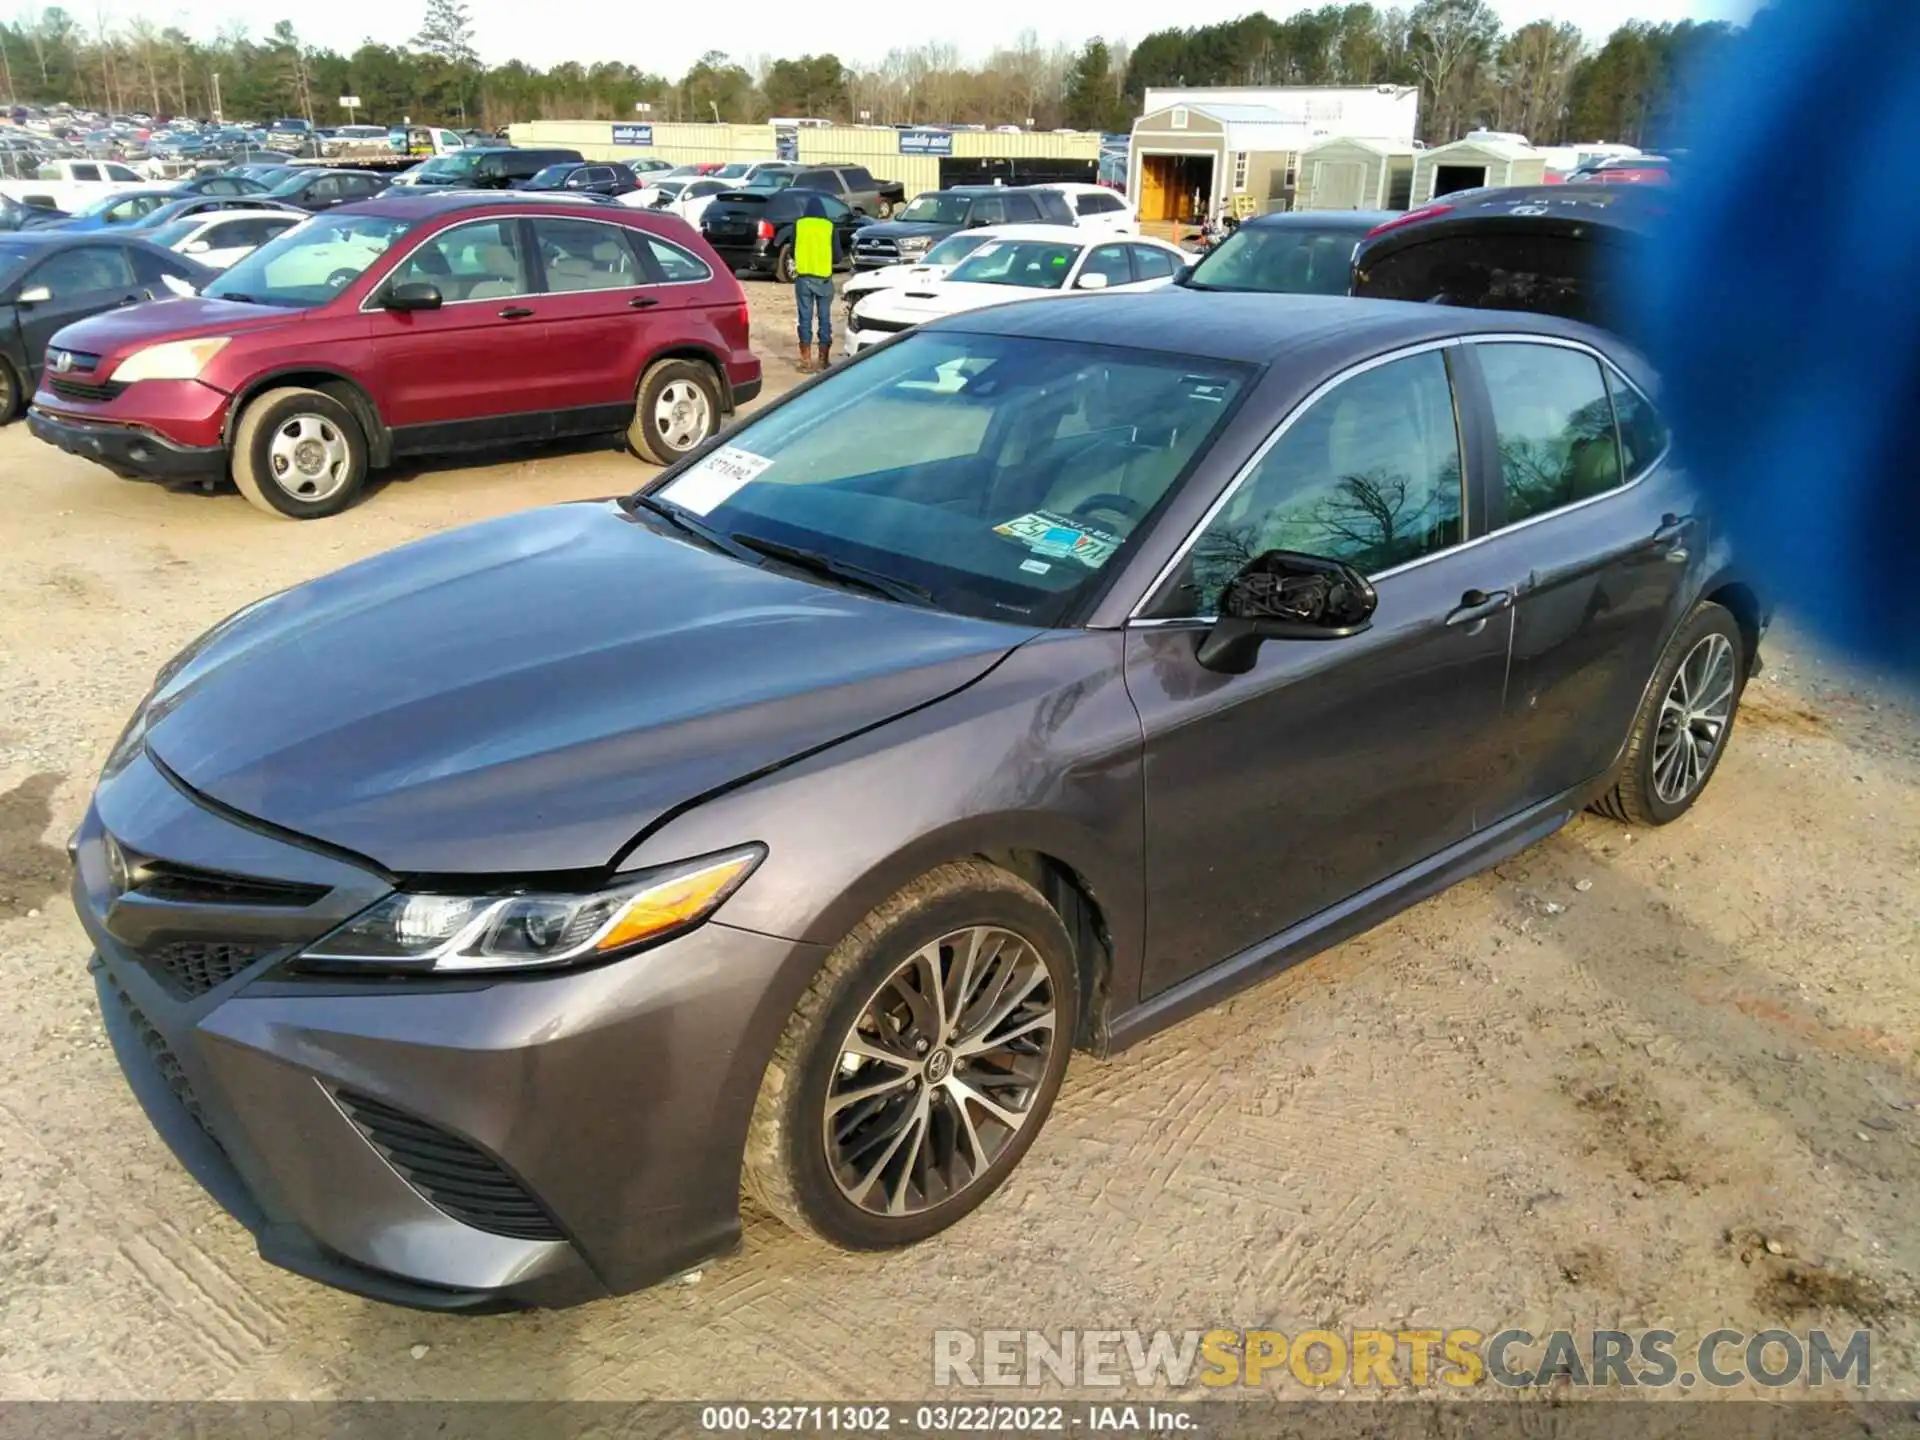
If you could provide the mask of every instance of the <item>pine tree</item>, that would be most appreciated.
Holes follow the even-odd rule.
[[[473,28],[470,13],[463,0],[428,0],[426,13],[420,30],[411,43],[414,48],[440,59],[454,72],[457,110],[462,124],[467,120],[466,98],[472,74],[479,69],[479,59],[473,44]]]

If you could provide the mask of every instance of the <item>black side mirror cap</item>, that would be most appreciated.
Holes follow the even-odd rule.
[[[393,311],[405,312],[437,310],[444,304],[442,293],[434,284],[422,280],[394,285],[386,293],[381,301],[383,308]]]
[[[1366,632],[1377,607],[1377,593],[1365,576],[1346,562],[1296,552],[1275,550],[1263,553],[1243,566],[1221,593],[1219,621],[1199,640],[1195,660],[1205,668],[1228,674],[1244,673],[1252,667],[1260,645],[1268,640],[1338,640]]]

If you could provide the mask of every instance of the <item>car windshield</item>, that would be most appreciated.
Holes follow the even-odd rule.
[[[146,237],[151,243],[166,248],[172,248],[192,234],[204,222],[198,217],[176,220],[152,229]]]
[[[1308,225],[1266,226],[1243,226],[1200,262],[1188,282],[1192,288],[1277,293],[1341,295],[1349,292],[1352,255],[1361,235],[1352,228],[1318,228]]]
[[[991,236],[963,232],[949,237],[934,246],[925,254],[920,263],[927,265],[953,266],[957,264],[989,241]]]
[[[786,189],[793,185],[795,177],[793,172],[785,171],[763,171],[751,177],[750,188],[762,191],[774,191]]]
[[[917,197],[893,217],[902,221],[956,225],[965,224],[971,203],[967,197],[958,195],[926,194]]]
[[[369,215],[335,215],[296,226],[251,253],[205,288],[203,295],[288,308],[308,308],[327,303],[375,262],[416,221]]]
[[[1039,289],[1060,289],[1081,249],[1077,245],[1038,241],[1006,241],[988,240],[950,272],[948,278],[955,282],[992,284]]]
[[[771,547],[808,553],[811,573],[837,569],[851,588],[877,588],[965,615],[1043,625],[1058,624],[1101,583],[1102,572],[1215,436],[1248,380],[1248,368],[1227,362],[1118,347],[994,335],[931,332],[908,337],[822,380],[744,427],[645,499],[668,510],[660,525],[703,532],[715,543],[765,555]]]
[[[420,177],[435,180],[453,180],[463,178],[472,173],[478,163],[478,156],[455,154],[434,157],[418,167],[417,173]]]
[[[570,163],[561,163],[545,167],[534,174],[525,184],[525,189],[540,189],[561,188],[570,174],[579,167]]]
[[[125,193],[116,191],[99,197],[74,212],[75,217],[92,217],[102,215],[115,206],[125,203],[128,197]]]
[[[742,163],[725,164],[711,173],[711,178],[723,180],[737,179],[746,177],[753,167],[748,163]]]

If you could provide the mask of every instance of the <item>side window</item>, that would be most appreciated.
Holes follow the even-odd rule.
[[[1003,197],[985,197],[974,202],[969,213],[969,224],[990,225],[1004,223],[1007,217],[1006,209]]]
[[[342,193],[342,185],[340,177],[328,175],[316,178],[306,190],[307,197],[313,201],[338,199]]]
[[[113,181],[124,183],[141,183],[142,177],[126,166],[115,164],[105,165],[106,178]]]
[[[76,163],[71,166],[71,178],[77,182],[96,182],[101,179],[100,168],[96,164]],[[54,176],[45,178],[59,178],[56,170]]]
[[[51,292],[53,299],[57,301],[97,292],[133,286],[135,281],[127,252],[116,246],[84,246],[63,251],[46,259],[25,277],[23,286],[45,285]]]
[[[512,297],[531,293],[532,289],[526,258],[522,252],[519,224],[511,219],[469,223],[453,227],[424,242],[394,269],[389,284],[421,282],[435,284],[447,303]]]
[[[1152,246],[1136,245],[1130,247],[1137,281],[1144,281],[1173,277],[1177,268],[1176,259],[1170,252]]]
[[[874,189],[875,183],[870,173],[864,167],[850,167],[842,172],[849,184],[858,189]]]
[[[1619,374],[1608,367],[1606,374],[1624,454],[1625,478],[1630,481],[1645,473],[1668,448],[1669,432],[1651,402]]]
[[[589,166],[586,175],[586,183],[590,185],[611,185],[615,183],[617,178],[613,169],[607,166]]]
[[[1098,246],[1089,254],[1080,273],[1082,277],[1091,274],[1105,275],[1108,286],[1118,286],[1132,283],[1133,277],[1127,253],[1129,247],[1117,244]]]
[[[1429,351],[1380,366],[1350,378],[1299,415],[1253,468],[1191,548],[1183,593],[1165,614],[1214,615],[1223,587],[1249,560],[1272,549],[1286,549],[1339,559],[1372,574],[1447,548],[1462,538],[1462,464],[1451,387],[1443,355]]]
[[[618,227],[584,221],[538,218],[533,223],[546,274],[548,291],[558,293],[630,288],[642,283],[636,259]]]
[[[1004,202],[1007,218],[1012,222],[1032,222],[1037,223],[1040,219],[1040,210],[1031,196],[1014,194],[1005,197]]]
[[[1078,214],[1083,216],[1103,213],[1108,208],[1103,202],[1104,197],[1092,194],[1082,194],[1076,198],[1075,207]]]
[[[1476,348],[1489,393],[1499,452],[1506,523],[1511,524],[1617,488],[1623,481],[1612,407],[1599,361],[1579,350],[1525,343],[1481,343]]]
[[[654,236],[644,236],[644,242],[663,281],[667,283],[682,283],[702,281],[711,277],[712,272],[706,264],[690,253]]]
[[[841,201],[830,196],[821,198],[822,208],[829,220],[838,221],[852,215],[850,207]]]

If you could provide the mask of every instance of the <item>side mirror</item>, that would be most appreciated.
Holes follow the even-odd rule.
[[[984,217],[976,216],[970,216],[965,222],[963,228],[968,229],[984,228],[988,223]]]
[[[19,305],[30,305],[46,303],[52,300],[53,296],[49,287],[45,285],[35,285],[24,288],[17,294],[15,303]]]
[[[391,311],[404,312],[437,310],[443,305],[443,297],[438,287],[429,282],[415,281],[398,284],[390,288],[382,300],[383,307]]]
[[[1076,288],[1084,290],[1099,290],[1107,288],[1109,284],[1109,277],[1102,273],[1084,273],[1076,280]]]
[[[1185,287],[1191,280],[1198,267],[1196,262],[1189,262],[1178,269],[1175,274],[1173,284]]]
[[[206,240],[197,239],[183,247],[183,253],[192,254],[208,253],[212,248]]]
[[[1330,640],[1350,637],[1368,629],[1377,604],[1376,592],[1364,575],[1343,562],[1297,552],[1275,550],[1253,558],[1230,580],[1221,595],[1218,622],[1198,643],[1196,659],[1203,667],[1225,674],[1243,674],[1252,667],[1260,645],[1267,640]]]

